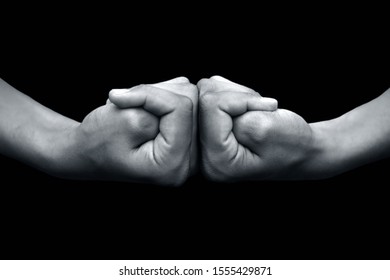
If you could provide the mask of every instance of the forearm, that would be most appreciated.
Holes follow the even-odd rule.
[[[352,169],[365,164],[390,156],[390,89],[377,98],[345,114],[338,118],[332,120],[310,124],[313,134],[313,148],[310,163],[316,176],[321,177],[329,177]]]
[[[72,131],[80,124],[45,107],[12,87],[0,79],[0,153],[7,156],[20,160],[34,167],[50,173],[55,172],[58,168],[60,154],[67,154],[71,144]]]

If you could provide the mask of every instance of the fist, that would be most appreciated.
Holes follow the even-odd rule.
[[[241,142],[242,138],[236,136],[237,133],[246,133],[248,129],[252,129],[252,127],[244,126],[244,122],[249,120],[243,116],[257,112],[271,113],[277,110],[277,101],[274,99],[261,97],[258,93],[253,90],[238,84],[233,83],[219,76],[215,76],[209,79],[203,79],[198,82],[198,86],[200,94],[199,101],[200,105],[200,138],[202,153],[202,170],[206,177],[215,181],[234,181],[242,179],[253,179],[261,177],[264,166],[264,160],[261,153],[257,153],[261,147],[255,151],[250,147]]]
[[[198,91],[195,85],[191,84],[186,78],[182,77],[156,84],[136,86],[130,89],[118,89],[110,92],[107,106],[111,106],[119,112],[132,112],[136,109],[139,114],[138,129],[129,130],[129,128],[123,130],[130,138],[137,134],[138,144],[129,152],[132,156],[129,160],[127,169],[130,176],[140,177],[140,181],[166,185],[180,185],[186,180],[188,176],[195,173],[198,167],[197,160],[198,155],[197,146],[197,121]]]

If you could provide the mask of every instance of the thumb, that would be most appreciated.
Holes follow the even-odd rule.
[[[112,103],[119,107],[123,108],[123,103],[125,103],[127,98],[127,94],[129,94],[130,90],[131,89],[112,89],[109,93],[109,97],[107,101],[107,104],[111,102]]]
[[[127,103],[127,96],[131,90],[138,86],[136,86],[128,89],[112,89],[109,93],[109,99],[107,100],[107,104],[111,102],[119,107],[124,108],[123,104]],[[185,77],[177,77],[177,78],[154,84],[154,86],[160,87],[160,88],[169,90],[170,85],[171,85],[177,90],[182,88],[179,88],[181,84],[190,84],[190,81]]]

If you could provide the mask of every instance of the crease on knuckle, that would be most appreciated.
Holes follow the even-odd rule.
[[[212,181],[217,182],[223,183],[224,182],[230,182],[234,181],[235,177],[234,176],[234,170],[232,164],[232,162],[228,160],[224,160],[222,157],[218,156],[206,156],[203,158],[202,167],[202,172],[206,178]]]

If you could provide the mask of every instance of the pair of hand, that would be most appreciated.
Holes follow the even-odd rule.
[[[163,185],[180,185],[191,175],[195,173],[200,165],[205,176],[211,180],[224,182],[241,180],[293,178],[295,170],[302,164],[306,150],[307,143],[312,139],[310,126],[299,116],[287,110],[277,109],[277,100],[263,97],[253,90],[218,76],[200,80],[196,86],[190,83],[187,78],[182,77],[161,83],[137,86],[130,89],[116,89],[111,91],[106,105],[98,108],[87,116],[77,129],[78,138],[81,143],[83,158],[93,166],[93,173],[100,179],[153,183]],[[198,159],[198,127],[200,140],[201,160]]]

